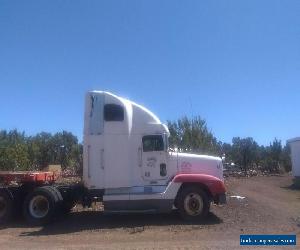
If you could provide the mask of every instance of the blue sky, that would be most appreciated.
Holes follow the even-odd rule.
[[[300,134],[300,1],[253,0],[243,1],[238,0],[218,1],[168,1],[164,0],[92,1],[27,1],[0,0],[0,129],[16,128],[30,135],[42,131],[54,132],[64,130],[71,131],[82,139],[83,119],[83,100],[85,92],[92,89],[107,90],[131,99],[147,107],[159,116],[162,121],[173,120],[185,115],[191,116],[198,115],[206,119],[209,127],[218,139],[229,143],[233,136],[251,136],[259,143],[266,145],[276,137],[284,141]]]

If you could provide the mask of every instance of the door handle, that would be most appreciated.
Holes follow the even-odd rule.
[[[141,167],[142,165],[142,149],[140,146],[138,149],[138,166]]]
[[[100,156],[101,154],[100,158],[101,156],[101,167],[104,171],[104,148],[103,150],[102,148]]]
[[[90,175],[90,147],[92,146],[88,145],[87,150],[87,161],[88,169],[87,170],[88,174],[88,178],[92,177]]]
[[[167,175],[167,171],[166,164],[165,163],[161,163],[160,166],[160,176],[165,177]]]

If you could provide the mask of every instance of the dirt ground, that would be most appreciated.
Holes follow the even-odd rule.
[[[72,212],[69,216],[46,227],[29,228],[22,222],[14,222],[0,229],[0,249],[124,249],[257,249],[267,249],[267,247],[239,247],[239,234],[297,234],[298,243],[296,247],[284,247],[284,249],[300,249],[300,190],[291,189],[292,177],[288,176],[261,176],[263,177],[239,178],[227,177],[226,182],[228,190],[228,204],[221,207],[212,205],[211,212],[206,220],[199,224],[186,224],[178,217],[176,212],[166,215],[104,215],[100,212],[87,210],[78,212]],[[246,199],[229,198],[234,195],[244,196]],[[269,249],[282,249],[282,247],[269,247]]]

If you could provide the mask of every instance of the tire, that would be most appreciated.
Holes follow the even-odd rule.
[[[71,200],[69,202],[68,200],[64,200],[61,193],[58,188],[57,188],[53,186],[46,186],[50,189],[53,190],[56,195],[56,196],[58,200],[57,215],[67,215],[72,209],[75,205],[77,203]]]
[[[63,200],[62,196],[60,192],[56,187],[52,186],[47,186],[47,188],[53,192],[56,198],[56,210],[55,215],[57,216],[61,216],[63,213]]]
[[[23,206],[23,214],[27,222],[32,225],[37,226],[45,225],[49,223],[54,219],[58,212],[58,207],[59,201],[56,194],[49,186],[44,186],[46,187],[41,187],[37,188],[32,192],[28,194],[24,201]]]
[[[52,190],[55,194],[57,201],[58,202],[62,202],[63,200],[63,198],[60,192],[56,187],[52,186],[44,186],[50,190]]]
[[[2,189],[0,189],[0,224],[4,224],[8,222],[12,219],[13,213],[13,199],[8,190]]]
[[[178,195],[176,203],[177,203],[178,210],[180,214],[183,219],[190,222],[203,220],[207,215],[209,211],[210,205],[210,203],[207,194],[201,188],[194,186],[187,186],[182,189]]]

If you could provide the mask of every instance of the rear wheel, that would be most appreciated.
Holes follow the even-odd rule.
[[[6,190],[0,190],[0,224],[1,224],[8,222],[12,217],[13,213],[13,200],[12,198]]]
[[[48,224],[54,218],[57,213],[58,203],[55,192],[47,187],[38,187],[26,197],[23,206],[23,214],[25,218],[30,224],[35,225],[41,225]]]
[[[191,221],[200,220],[206,217],[209,211],[210,203],[207,194],[200,188],[192,186],[188,187],[186,187],[182,189],[178,195],[177,200],[177,206],[180,214],[182,218],[188,221]]]
[[[55,193],[58,200],[59,205],[58,208],[59,209],[58,213],[61,215],[65,215],[71,212],[72,208],[75,206],[76,202],[74,200],[70,199],[65,199],[63,198],[61,193],[59,189],[53,186],[48,186],[48,188],[52,189]]]

